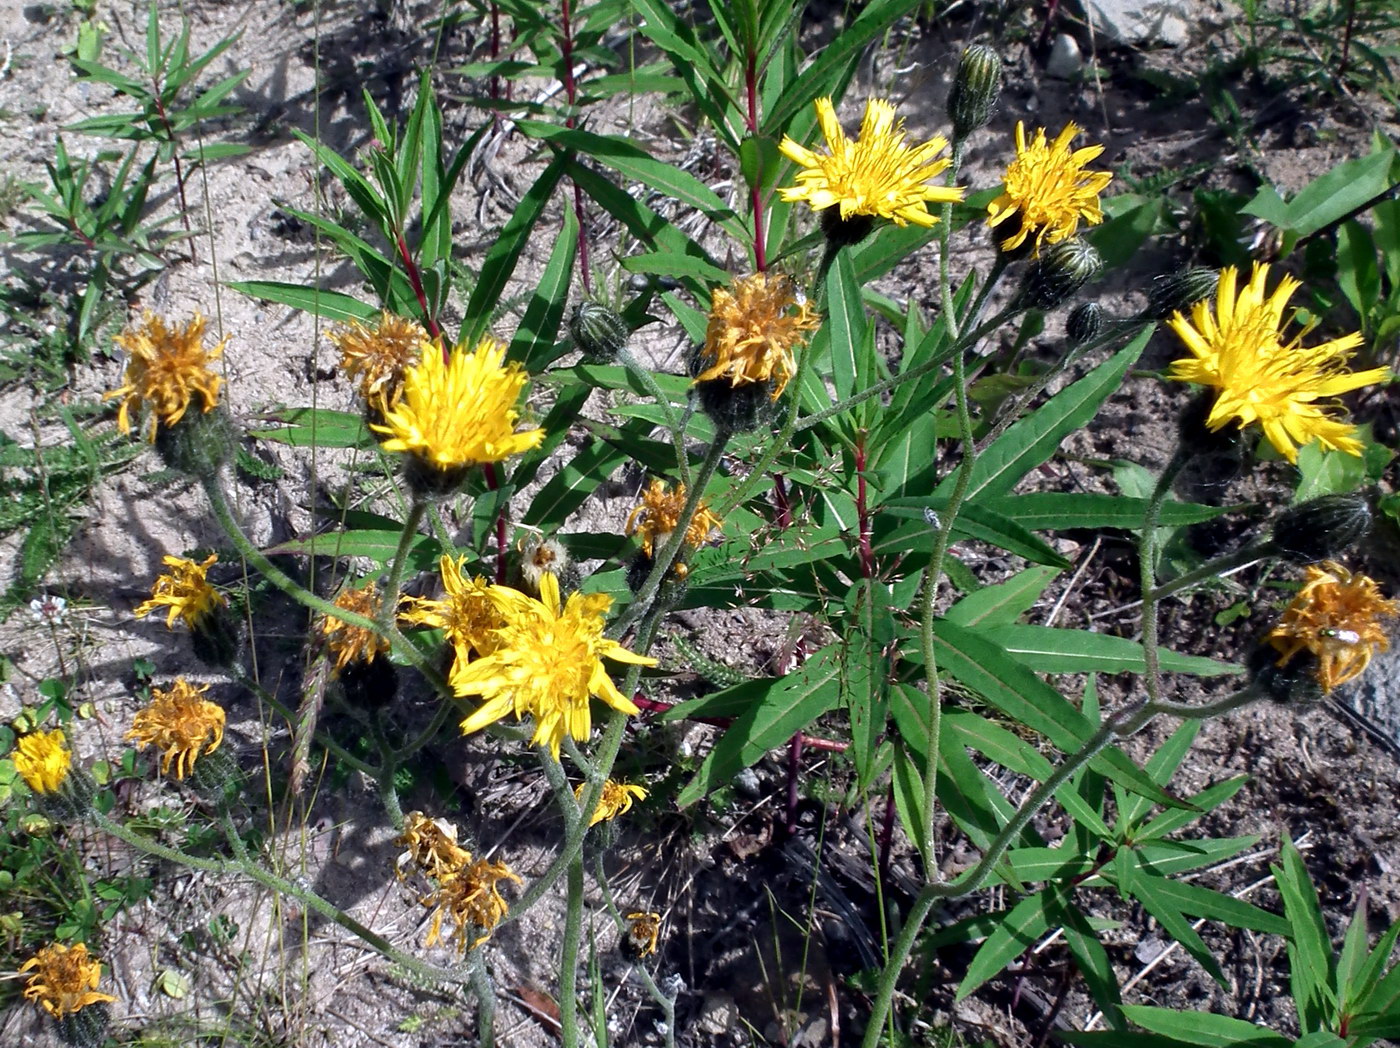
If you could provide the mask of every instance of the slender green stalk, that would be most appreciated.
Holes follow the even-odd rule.
[[[665,993],[639,958],[631,968],[639,976],[652,999],[662,1010],[665,1027],[663,1033],[666,1048],[675,1048],[675,996]],[[617,925],[621,934],[626,934],[625,920],[608,881],[603,864],[603,854],[600,850],[594,857],[592,872],[608,911]]]
[[[676,415],[674,406],[661,389],[652,372],[641,364],[628,350],[624,349],[618,355],[617,360],[645,389],[663,411],[676,453],[680,481],[688,488],[692,487],[691,467],[685,445],[685,423]]]
[[[384,588],[382,601],[376,619],[380,632],[386,632],[391,626],[398,608],[403,576],[413,541],[416,537],[427,507],[427,501],[415,494],[409,508]]]
[[[1156,562],[1157,556],[1156,533],[1161,509],[1176,477],[1186,462],[1186,453],[1179,444],[1171,459],[1159,477],[1149,500],[1139,541],[1140,574],[1142,597],[1141,613],[1143,650],[1145,662],[1144,679],[1149,698],[1154,702],[1158,700],[1160,691],[1160,660],[1158,648],[1158,627],[1156,583]]]
[[[473,950],[468,953],[466,961],[469,980],[478,1002],[478,1044],[484,1048],[490,1048],[495,1045],[494,1032],[495,1003],[494,988],[481,951]]]
[[[578,975],[578,958],[582,932],[584,875],[581,851],[571,858],[567,872],[567,903],[563,933],[559,999],[561,1038],[564,1048],[578,1048],[580,1042],[577,1011]]]
[[[1197,706],[1167,702],[1146,701],[1110,717],[1071,755],[1067,755],[1045,781],[1039,783],[989,845],[978,863],[950,882],[927,881],[912,905],[903,928],[883,970],[861,1048],[877,1048],[889,1013],[898,981],[919,934],[936,903],[968,895],[982,886],[1010,847],[1053,795],[1115,739],[1130,737],[1160,715],[1199,721],[1221,716],[1261,699],[1264,694],[1253,685],[1216,702]]]
[[[1235,552],[1215,558],[1184,574],[1155,587],[1151,591],[1152,600],[1156,601],[1206,580],[1215,578],[1224,573],[1252,562],[1273,555],[1273,545],[1266,540],[1250,544]]]

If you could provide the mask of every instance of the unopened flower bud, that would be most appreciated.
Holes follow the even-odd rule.
[[[1162,276],[1156,279],[1150,292],[1148,305],[1142,314],[1142,319],[1163,320],[1178,312],[1187,310],[1193,305],[1215,294],[1219,280],[1218,270],[1201,267],[1192,267],[1173,274]]]
[[[1020,295],[1020,304],[1026,307],[1048,311],[1059,306],[1080,289],[1102,269],[1102,260],[1097,251],[1084,239],[1073,237],[1048,246],[1032,262],[1024,278]]]
[[[751,431],[770,421],[775,413],[774,391],[776,387],[773,379],[749,382],[735,386],[725,377],[695,382],[693,391],[700,407],[711,420],[719,431],[731,434]],[[692,377],[699,375],[704,367],[703,346],[697,346],[691,354],[687,369]]]
[[[855,213],[843,218],[840,207],[832,206],[821,212],[821,229],[832,249],[838,249],[842,247],[853,247],[863,241],[873,230],[875,226],[874,218],[869,215]]]
[[[60,1041],[70,1048],[101,1048],[106,1044],[111,1012],[105,1002],[98,1002],[66,1014],[58,1019],[57,1030]]]
[[[1274,554],[1302,564],[1336,559],[1361,540],[1370,531],[1372,516],[1368,501],[1360,495],[1338,494],[1319,497],[1284,511],[1276,520],[1270,546]]]
[[[1066,334],[1071,345],[1078,346],[1092,341],[1100,335],[1104,326],[1104,311],[1097,303],[1087,302],[1081,304],[1071,311],[1066,321]]]
[[[1002,63],[997,53],[991,48],[984,45],[974,45],[964,50],[947,103],[947,110],[953,129],[954,141],[960,140],[987,123],[995,107],[1002,85]]]
[[[577,348],[588,360],[598,363],[612,362],[625,349],[630,335],[630,329],[621,316],[606,306],[595,302],[585,301],[576,305],[569,322],[569,331]]]

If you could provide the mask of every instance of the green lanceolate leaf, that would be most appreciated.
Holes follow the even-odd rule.
[[[696,802],[720,785],[730,782],[737,773],[756,762],[769,750],[782,745],[820,716],[836,707],[841,699],[839,646],[831,646],[816,653],[791,674],[771,681],[764,695],[732,724],[717,741],[697,772],[676,799],[682,809]]]
[[[1035,604],[1050,581],[1060,574],[1060,569],[1046,566],[1033,566],[1020,572],[1005,582],[989,586],[962,598],[947,611],[945,618],[964,628],[987,627],[1013,624]]]
[[[321,533],[308,538],[289,541],[264,550],[269,555],[294,555],[339,557],[366,557],[385,567],[392,561],[400,541],[402,531],[347,530]],[[438,541],[430,536],[421,534],[414,537],[410,547],[409,564],[413,571],[431,570],[435,566],[443,550]]]
[[[1052,916],[1061,904],[1056,894],[1058,889],[1049,888],[1023,899],[1001,918],[976,953],[957,991],[956,1000],[963,1000],[990,979],[998,975],[1010,965],[1013,960],[1030,947],[1052,927]]]
[[[558,333],[566,307],[577,249],[578,221],[572,208],[565,208],[562,230],[543,272],[540,276],[509,348],[508,359],[520,361],[527,372],[540,373],[557,358],[556,346]]]
[[[1080,630],[1068,630],[1025,624],[1010,624],[984,628],[981,634],[1000,645],[1025,666],[1044,673],[1121,672],[1145,673],[1145,660],[1141,644],[1126,638]],[[1242,667],[1199,656],[1186,655],[1158,648],[1161,671],[1192,674],[1199,676],[1215,676],[1241,673]]]
[[[232,289],[253,298],[288,306],[331,321],[346,322],[353,320],[368,321],[376,317],[380,311],[375,307],[361,302],[351,296],[336,292],[278,281],[239,281],[228,284]]]
[[[1306,1031],[1328,1028],[1335,1015],[1337,1003],[1333,954],[1317,894],[1299,853],[1290,840],[1286,840],[1281,853],[1281,865],[1271,866],[1284,904],[1285,915],[1291,927],[1287,940],[1291,987],[1301,1024]]]
[[[1177,883],[1144,870],[1139,865],[1137,854],[1131,849],[1120,849],[1112,865],[1119,889],[1122,893],[1139,901],[1169,936],[1185,949],[1221,986],[1229,986],[1213,955],[1177,905],[1179,896],[1173,890]]]
[[[259,428],[250,430],[248,435],[258,439],[264,439],[297,447],[319,446],[325,448],[370,448],[377,444],[362,415],[325,409],[297,408],[286,408],[264,414],[261,419],[280,423],[276,428]]]

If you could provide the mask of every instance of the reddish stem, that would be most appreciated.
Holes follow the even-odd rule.
[[[878,867],[881,884],[885,883],[888,873],[895,814],[895,803],[893,789],[893,784],[888,788],[878,844]]]
[[[857,437],[855,452],[855,464],[857,472],[857,504],[859,545],[862,575],[866,579],[874,579],[875,567],[871,538],[872,533],[871,520],[867,505],[866,458],[865,440],[867,435],[864,430]]]
[[[788,762],[786,828],[789,835],[795,834],[797,827],[797,808],[799,796],[798,777],[803,746],[802,735],[798,734],[793,736],[789,743]]]
[[[819,738],[804,734],[800,734],[794,737],[800,739],[803,747],[824,752],[844,752],[849,748],[847,743]],[[632,700],[644,713],[663,713],[672,709],[672,704],[650,698],[641,693],[635,693]],[[710,717],[699,716],[688,718],[693,721],[723,728],[728,727],[733,723],[732,718]]]
[[[1058,0],[1048,0],[1045,21],[1037,45],[1040,48],[1044,48],[1048,40],[1051,29],[1051,26],[1058,8]]]
[[[561,0],[563,23],[561,45],[562,80],[570,112],[565,121],[565,126],[572,129],[577,125],[574,112],[577,96],[577,90],[572,68],[573,45],[570,0]],[[581,189],[575,181],[573,187],[574,210],[578,226],[577,246],[578,262],[584,294],[592,294],[587,238],[587,234]]]
[[[763,272],[766,268],[766,255],[763,200],[762,195],[763,172],[760,160],[750,192],[754,224],[754,257],[756,272]],[[745,72],[747,104],[746,124],[750,135],[756,137],[758,133],[757,68],[757,55],[751,51],[748,55]]]
[[[500,11],[497,3],[493,2],[489,5],[490,25],[490,56],[493,63],[499,59],[501,38],[500,27]],[[500,96],[500,84],[499,77],[493,74],[490,80],[490,97],[497,100]],[[499,121],[499,113],[495,117]]]
[[[777,524],[782,530],[792,526],[793,520],[791,502],[788,496],[784,477],[778,473],[774,478],[774,501],[777,514]]]
[[[405,240],[401,232],[396,232],[396,246],[405,267],[406,274],[417,299],[424,319],[424,326],[433,338],[441,338],[441,330],[430,312],[419,269],[412,258]],[[444,339],[442,348],[444,363],[448,361],[449,349]]]
[[[506,571],[507,559],[506,511],[504,507],[498,513],[495,524],[497,551],[496,579],[497,584],[504,585],[506,580]],[[483,463],[484,475],[488,488],[493,491],[498,490],[499,484],[493,463]]]

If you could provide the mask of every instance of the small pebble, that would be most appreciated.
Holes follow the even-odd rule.
[[[1082,56],[1078,45],[1072,36],[1065,34],[1059,34],[1054,41],[1046,65],[1046,73],[1051,77],[1064,80],[1074,79],[1083,67]]]

